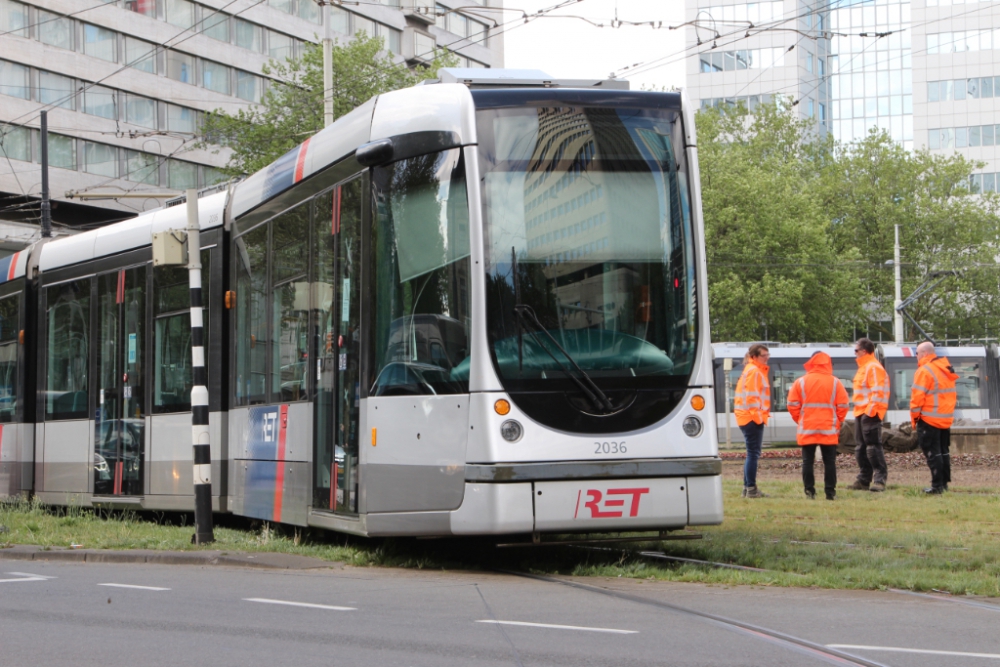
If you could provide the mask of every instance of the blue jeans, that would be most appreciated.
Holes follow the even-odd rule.
[[[758,461],[762,452],[762,444],[765,425],[751,422],[743,426],[739,426],[742,432],[745,440],[747,454],[744,469],[744,486],[747,488],[756,486],[756,481],[758,465]]]

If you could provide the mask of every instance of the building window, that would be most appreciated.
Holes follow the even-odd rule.
[[[285,13],[292,14],[294,9],[294,0],[268,0],[268,5],[276,9]]]
[[[104,118],[113,120],[117,119],[117,115],[115,101],[115,91],[111,89],[98,86],[91,86],[84,91],[84,100],[83,111],[88,114]]]
[[[68,109],[74,109],[75,90],[73,83],[73,79],[52,73],[41,71],[39,75],[39,101],[44,104],[57,106]]]
[[[814,69],[813,60],[813,54],[806,52],[806,68],[808,72],[813,73]]]
[[[85,141],[84,140],[83,145],[84,160],[83,169],[86,173],[109,177],[116,177],[118,164],[116,148],[109,145]]]
[[[203,169],[203,179],[205,187],[207,187],[225,182],[230,179],[226,174],[219,169],[205,166]]]
[[[167,130],[173,132],[194,133],[196,130],[196,114],[195,110],[189,108],[167,104]]]
[[[83,32],[84,38],[84,54],[95,57],[106,61],[113,62],[117,61],[117,33],[111,30],[93,25],[85,24]]]
[[[354,15],[353,18],[354,25],[353,30],[354,33],[362,32],[371,37],[375,37],[375,23],[369,19],[358,15]]]
[[[419,32],[414,32],[414,57],[418,59],[429,60],[433,58],[436,47],[434,38]]]
[[[28,75],[29,69],[21,65],[5,61],[0,61],[0,94],[26,99],[30,98],[30,90],[28,86]]]
[[[125,178],[130,181],[152,185],[159,185],[159,165],[157,156],[151,154],[128,150],[126,153],[126,171]]]
[[[257,103],[261,102],[262,92],[262,86],[263,82],[260,77],[247,72],[236,70],[236,77],[237,82],[236,89],[236,96],[247,101]]]
[[[826,108],[826,103],[820,103],[819,106],[820,118],[820,122],[825,124],[827,119]]]
[[[50,166],[55,167],[73,170],[77,170],[76,153],[76,140],[70,137],[50,133],[48,136],[48,156]]]
[[[299,0],[298,7],[298,16],[305,20],[318,25],[322,25],[322,17],[320,8],[318,4],[312,0]]]
[[[235,22],[235,42],[237,46],[256,52],[261,52],[261,28],[250,22],[236,17]]]
[[[37,25],[39,41],[52,46],[70,50],[74,50],[73,29],[73,20],[42,10],[38,10],[38,21]]]
[[[156,0],[125,0],[125,8],[130,11],[147,16],[156,18],[157,12]]]
[[[229,16],[211,8],[203,7],[202,10],[204,17],[202,23],[202,30],[205,35],[211,38],[224,42],[230,42],[230,18]]]
[[[152,129],[157,129],[157,105],[155,100],[138,96],[131,94],[126,95],[125,110],[125,121],[129,123]]]
[[[383,41],[383,45],[384,49],[394,54],[399,54],[401,50],[401,32],[381,24],[376,24],[377,34]]]
[[[30,130],[25,127],[6,125],[0,126],[0,154],[9,159],[14,159],[27,162],[31,160],[30,141]]]
[[[26,5],[12,0],[0,0],[0,32],[11,34],[23,37],[28,37],[28,9]]]
[[[203,86],[208,89],[219,93],[229,95],[231,90],[230,71],[227,66],[209,61],[202,61],[202,78]]]
[[[195,5],[188,0],[166,0],[166,21],[172,25],[185,29],[190,28],[194,25],[195,19]]]
[[[268,31],[268,53],[269,57],[280,62],[292,58],[294,54],[293,48],[293,38],[287,35],[278,32]]]
[[[195,57],[172,50],[166,51],[166,73],[167,77],[180,82],[195,84]]]
[[[156,66],[155,55],[157,46],[125,35],[125,59],[128,66],[142,71],[155,74],[156,72]]]
[[[331,6],[330,11],[331,29],[342,34],[351,34],[350,25],[350,13],[336,6]]]
[[[168,188],[176,190],[183,190],[197,187],[197,165],[192,163],[175,160],[168,160],[167,164]]]

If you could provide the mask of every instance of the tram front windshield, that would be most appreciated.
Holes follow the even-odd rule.
[[[542,391],[558,389],[577,375],[605,389],[630,387],[651,389],[683,386],[691,372],[698,343],[691,211],[680,115],[677,111],[631,108],[554,106],[479,110],[478,122],[486,233],[488,330],[494,363],[508,391]]]

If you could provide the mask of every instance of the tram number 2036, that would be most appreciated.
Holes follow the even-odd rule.
[[[608,454],[627,453],[626,441],[614,442],[606,442],[595,442],[595,454]]]

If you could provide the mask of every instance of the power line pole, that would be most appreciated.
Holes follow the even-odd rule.
[[[901,266],[899,234],[899,226],[898,223],[895,227],[894,258],[894,280],[895,284],[894,291],[894,336],[896,345],[904,343],[903,320],[903,316],[899,309],[902,302],[901,291]]]
[[[191,334],[193,379],[191,393],[194,494],[195,498],[195,533],[191,541],[197,545],[214,542],[211,479],[211,457],[209,419],[209,399],[205,361],[200,251],[200,231],[197,190],[189,188],[186,193],[187,201],[187,231]]]
[[[323,76],[324,126],[331,126],[334,121],[334,111],[333,56],[332,51],[333,47],[330,4],[332,0],[321,0],[324,29],[324,37],[322,41],[323,55]]]
[[[41,175],[41,238],[50,238],[52,234],[51,230],[52,226],[49,186],[48,161],[48,133],[47,110],[40,111]]]

